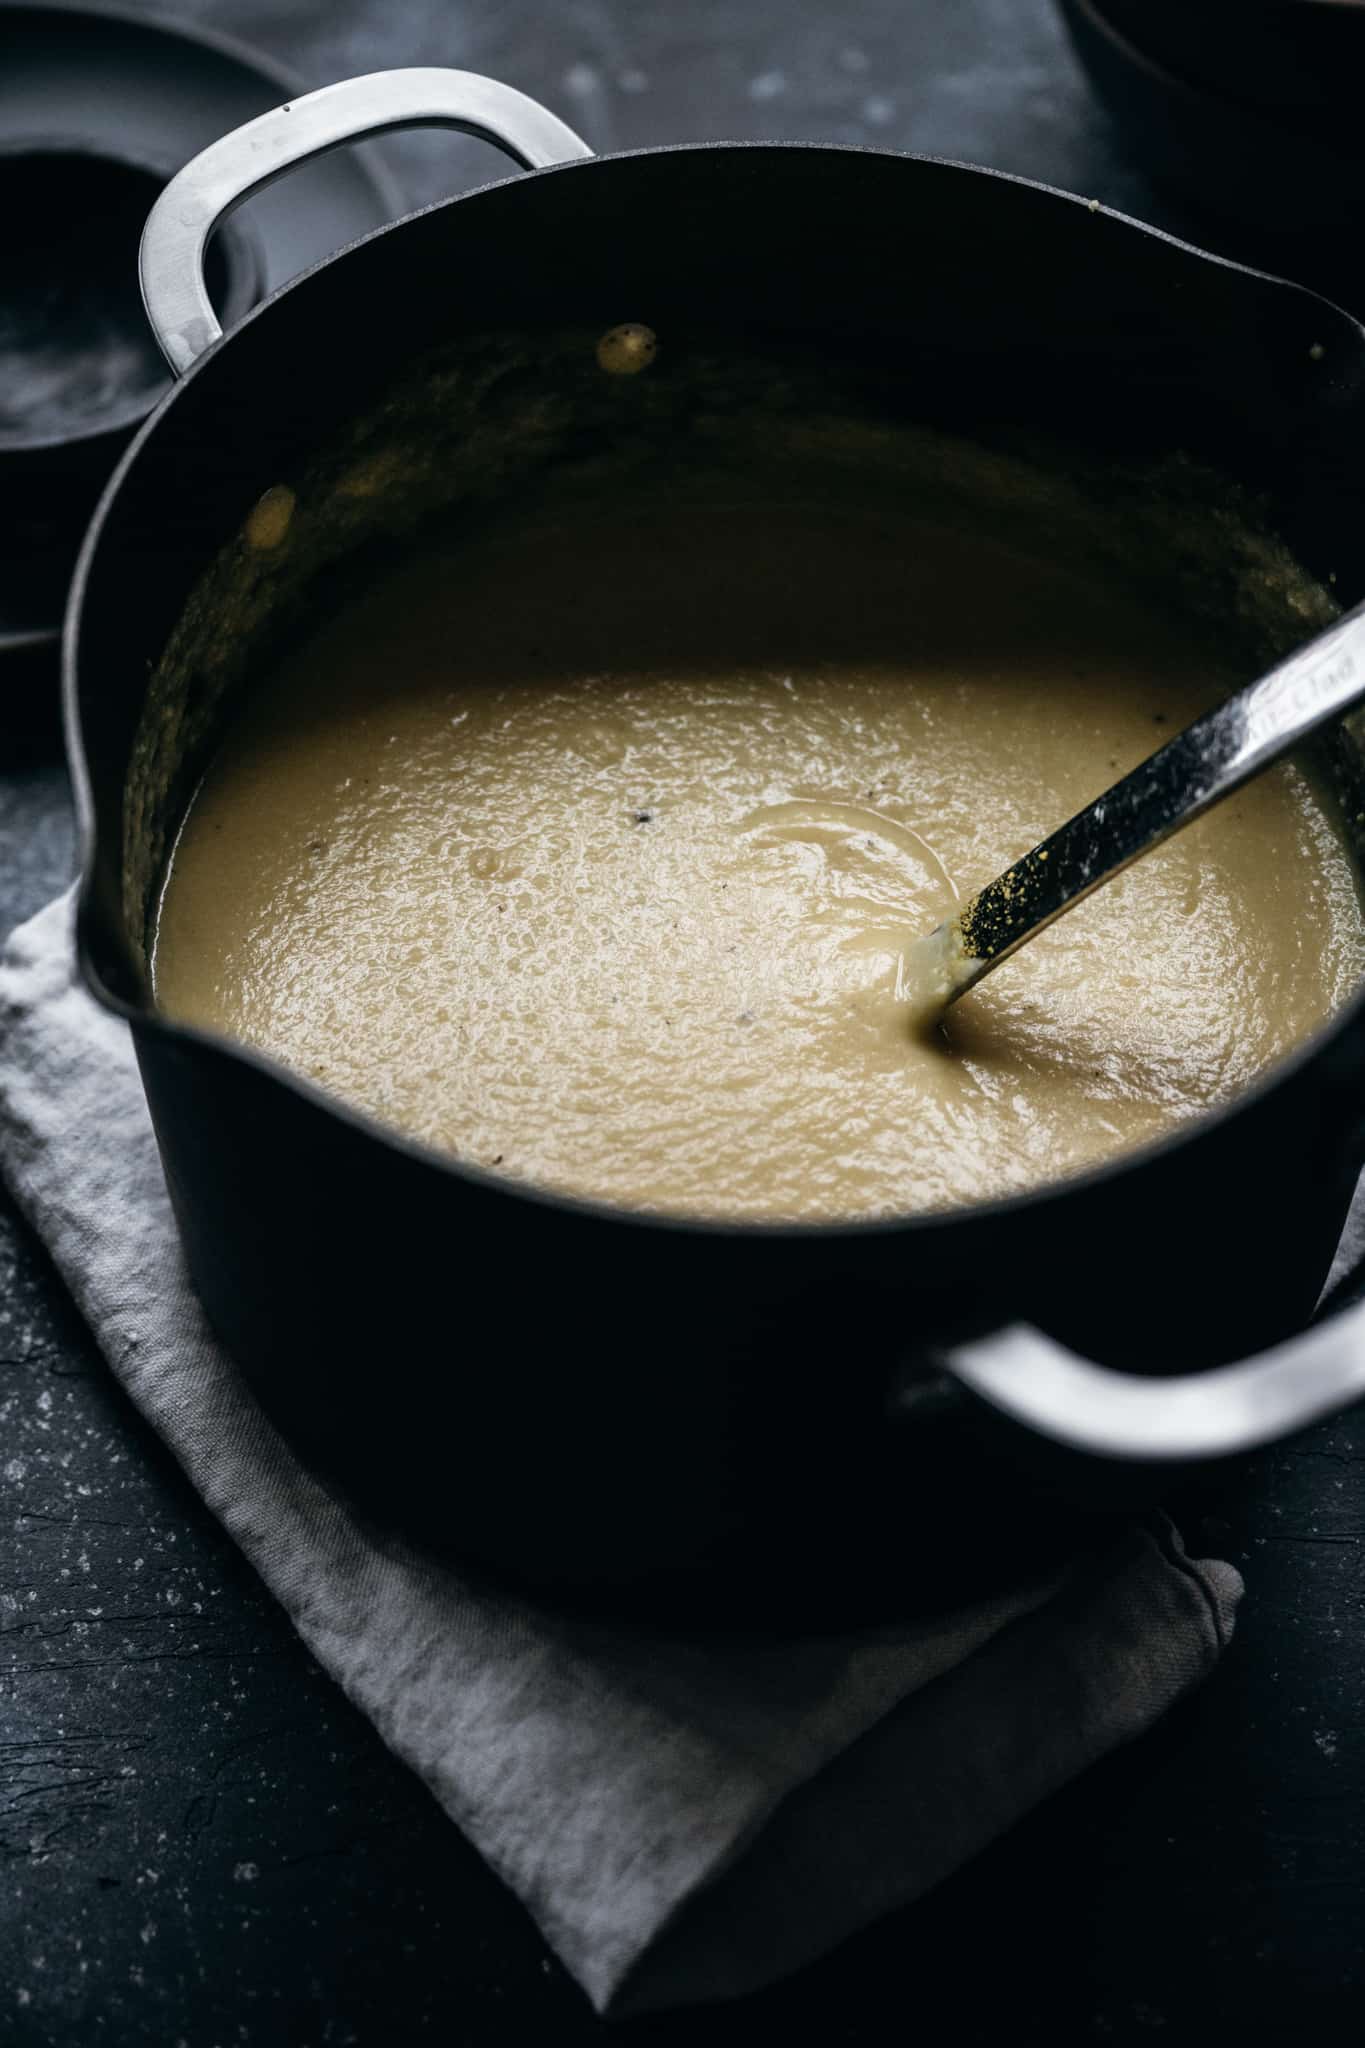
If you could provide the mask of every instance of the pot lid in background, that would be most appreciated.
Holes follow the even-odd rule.
[[[61,4],[34,6],[0,0],[0,438],[0,656],[22,653],[27,676],[34,649],[57,638],[69,568],[92,505],[123,446],[170,381],[142,314],[135,268],[140,227],[161,184],[198,150],[238,125],[309,88],[296,75],[232,40],[146,15]],[[405,210],[399,190],[372,146],[324,156],[246,203],[213,241],[211,288],[225,325],[303,268]]]

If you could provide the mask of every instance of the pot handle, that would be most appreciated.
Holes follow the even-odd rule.
[[[940,1357],[947,1373],[986,1403],[1023,1426],[1072,1449],[1117,1460],[1164,1463],[1203,1460],[1240,1453],[1279,1439],[1341,1409],[1365,1392],[1365,1306],[1365,1301],[1254,1357],[1218,1368],[1173,1377],[1145,1376],[1105,1367],[1075,1354],[1035,1328],[1018,1324],[954,1346]]]
[[[214,227],[238,204],[297,164],[338,147],[394,129],[425,125],[448,127],[492,143],[526,169],[594,155],[588,145],[562,121],[518,90],[471,73],[441,68],[407,68],[359,76],[321,88],[250,121],[202,150],[171,179],[151,209],[141,240],[139,269],[143,301],[152,329],[174,373],[183,374],[222,334],[205,286],[203,269],[206,246]]]

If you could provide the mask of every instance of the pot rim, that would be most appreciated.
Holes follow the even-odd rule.
[[[237,325],[214,342],[171,387],[142,423],[104,487],[83,538],[67,597],[62,634],[62,720],[76,825],[75,964],[84,987],[104,1009],[142,1031],[239,1061],[364,1137],[428,1171],[483,1191],[592,1222],[717,1239],[808,1242],[933,1233],[982,1223],[1007,1224],[1016,1216],[1083,1199],[1129,1173],[1196,1145],[1285,1085],[1365,1020],[1365,978],[1342,1008],[1227,1102],[1200,1112],[1161,1136],[1073,1175],[983,1202],[900,1215],[812,1220],[731,1218],[638,1210],[503,1176],[409,1136],[319,1087],[268,1054],[212,1031],[171,1020],[150,1006],[130,1003],[107,988],[94,965],[89,937],[100,838],[86,758],[80,699],[80,635],[85,595],[106,527],[129,474],[170,408],[243,328],[267,314],[276,301],[365,244],[418,219],[510,185],[549,177],[590,174],[600,166],[643,158],[729,151],[795,155],[867,156],[918,164],[1026,188],[1166,245],[1186,256],[1290,293],[1351,329],[1365,354],[1365,326],[1344,308],[1306,286],[1218,254],[1091,198],[1015,173],[947,157],[868,145],[779,140],[714,140],[610,152],[493,178],[472,189],[420,206],[363,234],[304,270],[252,306]]]

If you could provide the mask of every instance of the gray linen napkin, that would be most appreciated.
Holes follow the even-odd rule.
[[[1228,1564],[1187,1560],[1170,1526],[1153,1521],[1053,1578],[948,1617],[796,1641],[679,1640],[611,1629],[503,1598],[361,1528],[292,1456],[209,1331],[187,1283],[126,1028],[99,1010],[73,980],[69,897],[14,932],[0,961],[0,1170],[52,1255],[120,1381],[287,1610],[311,1650],[517,1894],[599,2011],[639,2010],[742,1992],[785,1974],[878,1915],[924,1892],[1086,1764],[1145,1728],[1211,1669],[1228,1637],[1242,1582]]]

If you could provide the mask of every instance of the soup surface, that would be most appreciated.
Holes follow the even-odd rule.
[[[973,532],[895,494],[856,500],[795,492],[777,502],[703,480],[616,513],[573,506],[441,537],[351,600],[260,684],[213,759],[174,851],[159,915],[153,983],[167,1013],[254,1045],[392,1125],[498,1173],[624,1205],[720,1217],[806,1219],[899,1214],[999,1196],[1086,1167],[1226,1098],[1319,1024],[1365,970],[1357,883],[1328,802],[1294,766],[1269,774],[1074,911],[953,1009],[937,1035],[915,1035],[901,976],[905,945],[1217,698],[1244,680],[1210,634],[1118,573]]]

